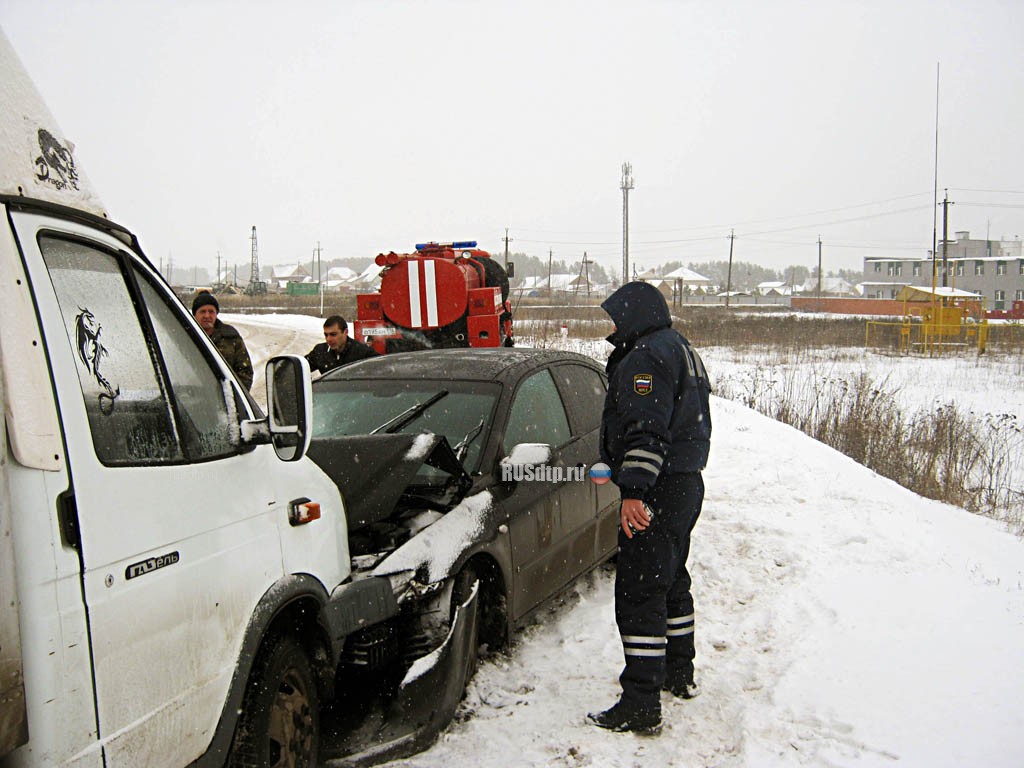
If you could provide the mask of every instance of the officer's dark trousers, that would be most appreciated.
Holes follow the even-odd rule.
[[[626,666],[620,677],[623,702],[643,708],[659,709],[660,693],[666,678],[675,683],[693,681],[694,638],[694,610],[690,576],[686,567],[690,544],[690,534],[700,514],[704,493],[704,484],[700,473],[661,475],[645,501],[655,514],[652,525],[628,539],[620,529],[615,588],[616,620],[623,644]]]

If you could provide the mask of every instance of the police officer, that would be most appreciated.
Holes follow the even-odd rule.
[[[596,726],[617,731],[657,732],[661,722],[660,692],[664,689],[687,700],[699,692],[694,679],[694,612],[690,576],[686,568],[692,530],[701,511],[704,489],[701,471],[707,462],[711,431],[709,404],[710,385],[703,363],[688,341],[671,327],[671,316],[663,295],[652,285],[633,281],[621,287],[601,305],[615,323],[615,330],[608,340],[615,348],[607,364],[609,383],[602,419],[601,458],[612,467],[612,478],[621,491],[621,525],[615,589],[615,611],[626,663],[620,678],[621,699],[607,711],[587,715]]]

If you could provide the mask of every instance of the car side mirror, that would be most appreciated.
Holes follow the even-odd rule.
[[[307,361],[299,355],[283,355],[271,358],[266,366],[267,406],[268,414],[265,419],[242,422],[241,429],[243,442],[254,443],[271,442],[278,457],[283,461],[297,461],[305,455],[311,441],[312,405],[311,374]]]
[[[536,474],[537,468],[544,466],[550,460],[552,453],[551,445],[544,443],[520,443],[513,447],[509,454],[499,462],[501,480],[505,483],[513,483],[525,480],[532,480]]]

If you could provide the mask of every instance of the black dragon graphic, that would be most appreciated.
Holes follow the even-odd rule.
[[[102,360],[108,353],[101,340],[102,327],[90,310],[79,307],[79,314],[76,319],[76,330],[77,346],[79,357],[96,380],[103,391],[98,395],[100,412],[108,416],[113,412],[116,398],[120,395],[119,387],[115,389],[110,383],[99,371]]]
[[[38,132],[38,138],[41,154],[35,160],[37,178],[41,181],[52,183],[57,189],[64,189],[68,187],[78,190],[78,174],[70,148],[64,145],[46,129],[40,128]]]

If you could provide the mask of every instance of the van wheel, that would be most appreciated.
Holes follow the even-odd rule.
[[[479,648],[479,626],[481,615],[481,604],[484,596],[480,590],[473,607],[476,612],[476,619],[473,623],[474,628],[469,644],[469,649],[463,662],[464,685],[467,685],[477,669]],[[454,620],[456,608],[466,601],[472,592],[473,587],[479,580],[473,568],[468,566],[458,574],[453,584],[450,615],[453,622]]]
[[[247,686],[228,761],[228,768],[312,768],[316,766],[319,741],[319,714],[317,689],[311,665],[304,649],[296,639],[287,635],[279,635],[269,640],[261,650],[255,662]]]

